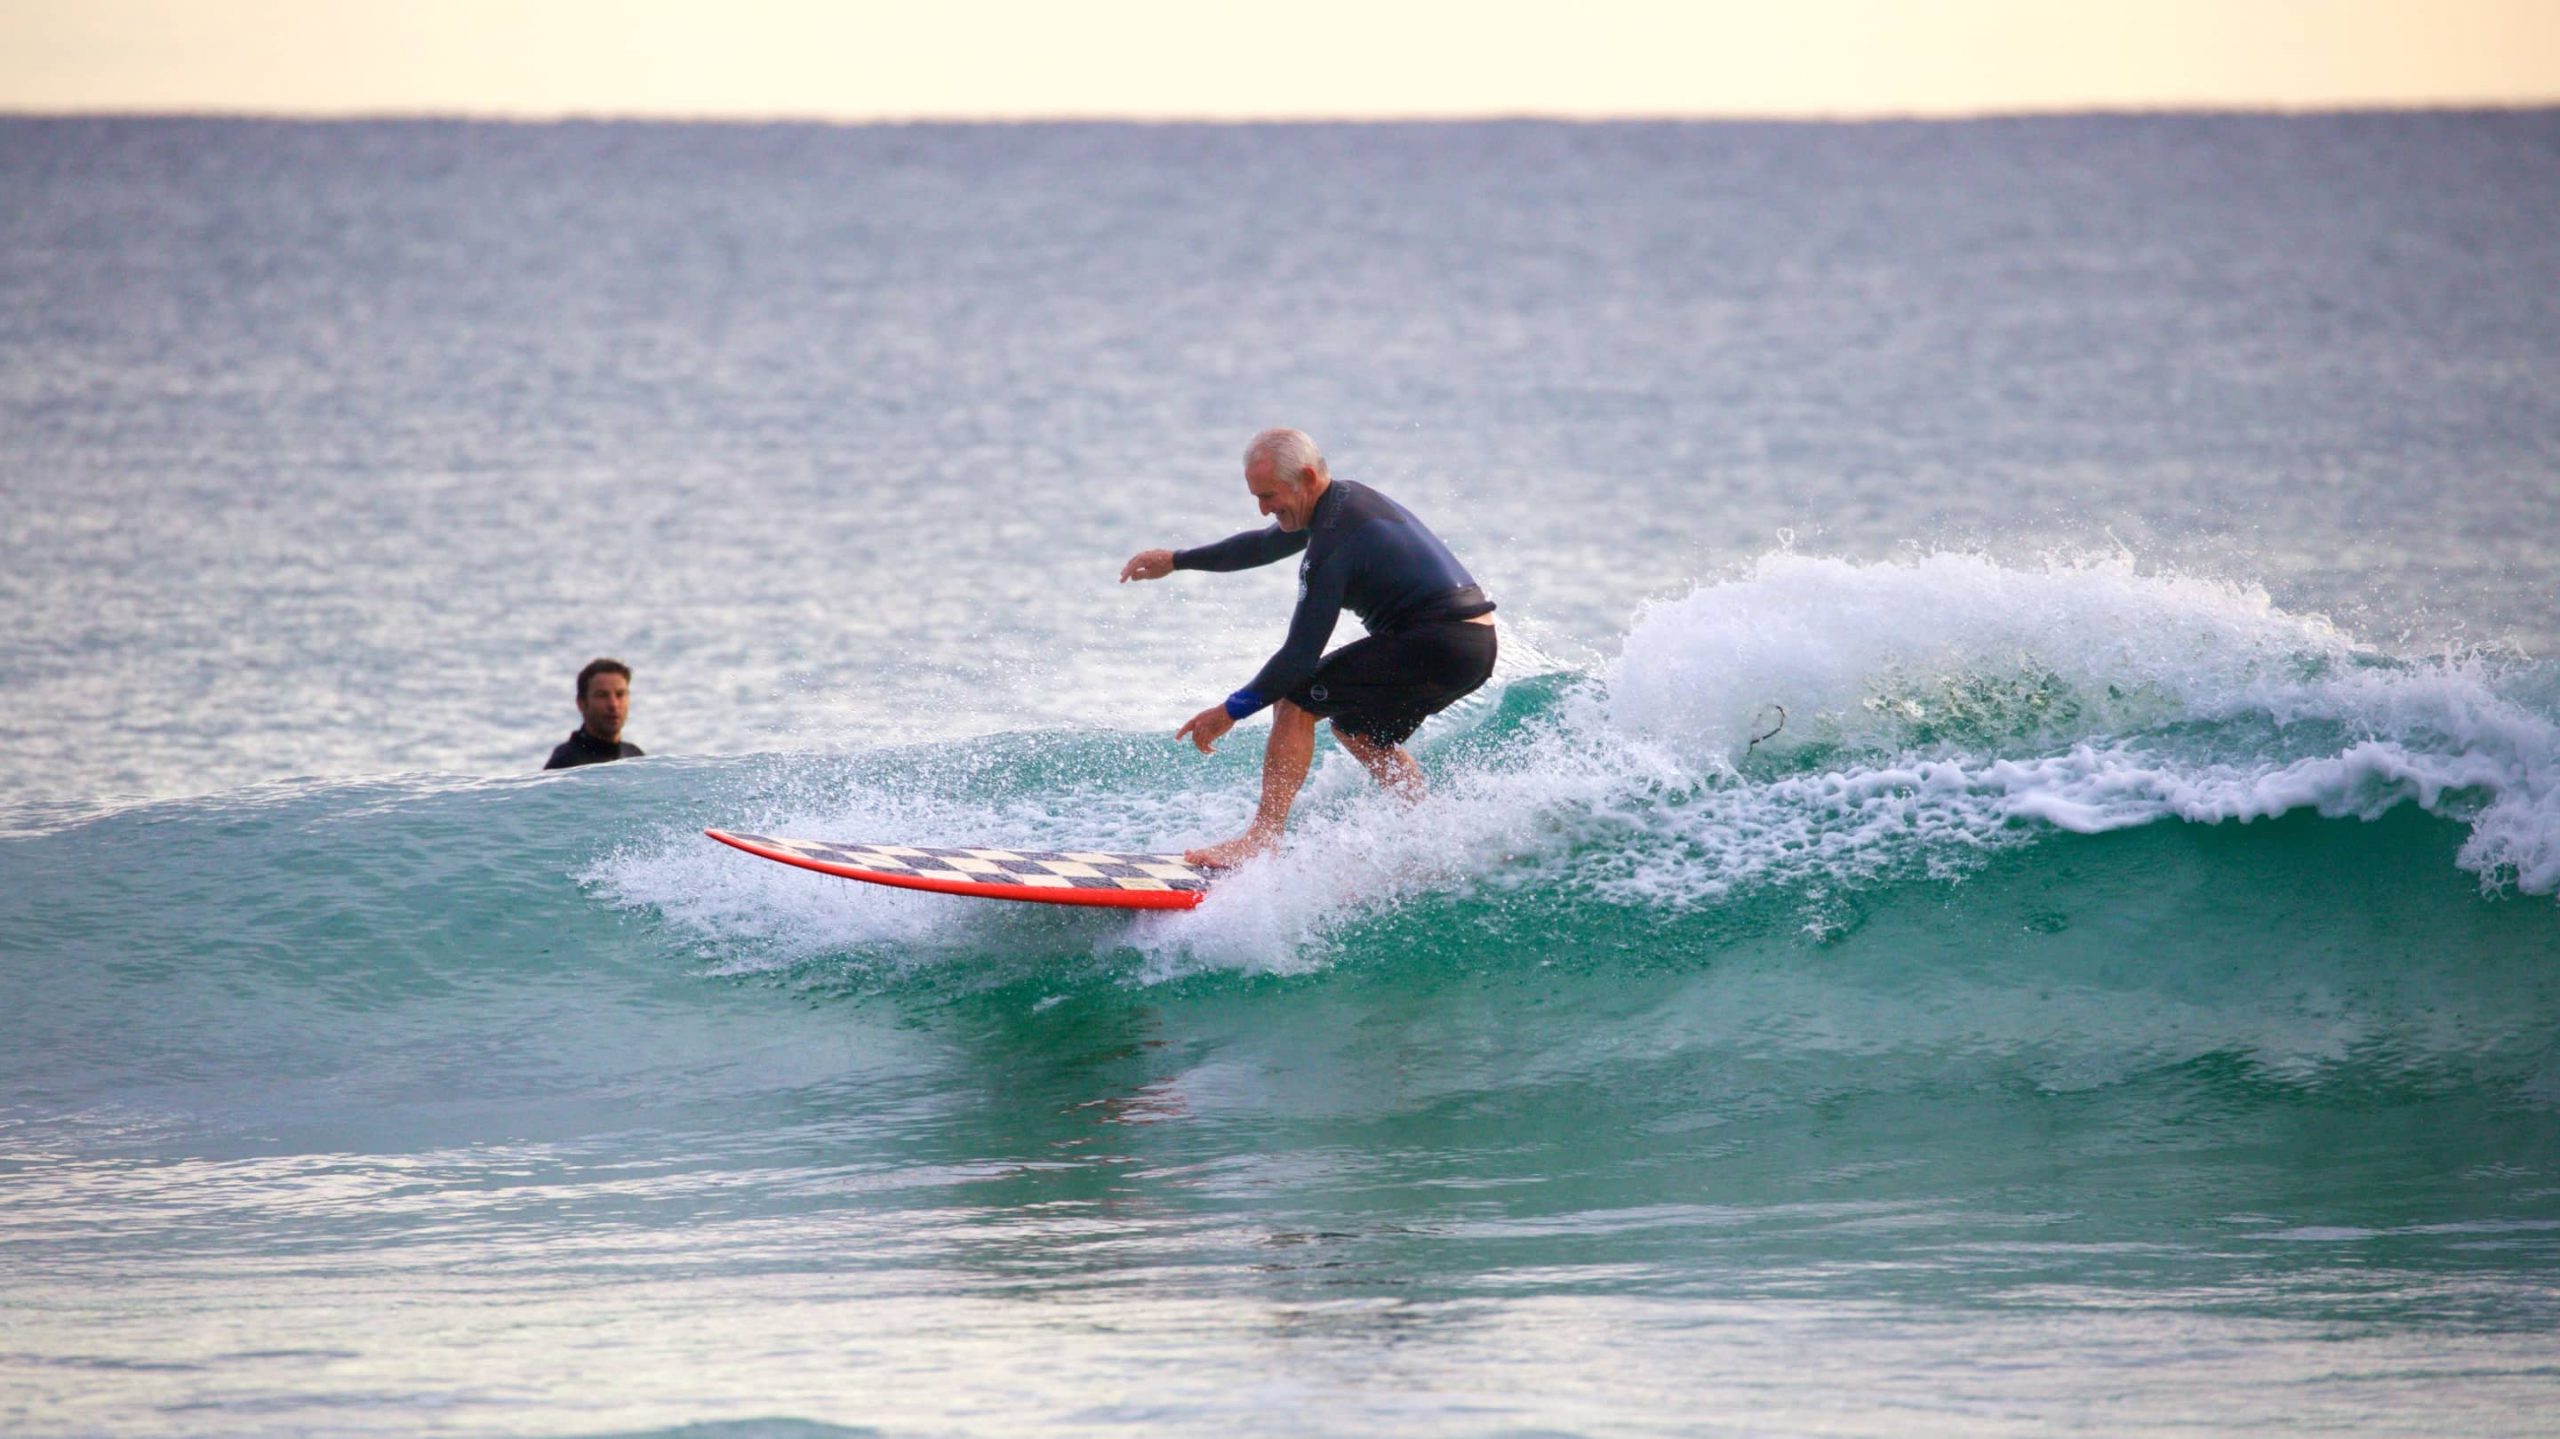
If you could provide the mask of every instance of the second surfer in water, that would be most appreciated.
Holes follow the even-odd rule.
[[[1207,867],[1232,866],[1275,847],[1311,764],[1315,721],[1330,718],[1336,738],[1389,790],[1418,800],[1424,787],[1420,768],[1401,746],[1425,718],[1479,688],[1493,671],[1497,649],[1491,602],[1441,541],[1407,510],[1373,488],[1333,478],[1312,438],[1292,428],[1257,434],[1244,454],[1246,488],[1276,524],[1193,549],[1141,551],[1123,566],[1121,581],[1158,579],[1178,569],[1233,572],[1303,552],[1297,601],[1285,642],[1245,687],[1188,720],[1176,733],[1207,753],[1240,720],[1269,705],[1274,711],[1257,814],[1244,835],[1186,853],[1186,862]],[[1345,607],[1361,618],[1368,636],[1327,654],[1323,650]]]

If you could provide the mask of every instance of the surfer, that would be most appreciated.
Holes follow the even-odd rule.
[[[1390,792],[1419,800],[1425,787],[1421,770],[1402,746],[1424,719],[1480,687],[1493,671],[1497,649],[1492,603],[1442,542],[1401,505],[1369,486],[1333,479],[1316,443],[1302,431],[1272,428],[1254,437],[1243,456],[1246,487],[1274,525],[1189,550],[1144,550],[1125,563],[1120,581],[1158,579],[1178,569],[1226,572],[1264,565],[1302,551],[1298,597],[1285,642],[1246,685],[1189,720],[1176,732],[1206,755],[1236,723],[1265,707],[1274,709],[1257,815],[1243,836],[1185,853],[1187,863],[1209,867],[1230,867],[1276,846],[1311,762],[1316,720],[1330,718],[1336,739]],[[1361,619],[1369,635],[1326,655],[1324,648],[1346,606]]]
[[[544,770],[561,769],[642,756],[640,747],[619,738],[629,712],[631,670],[620,661],[609,658],[597,658],[582,668],[577,678],[577,705],[583,724],[552,752]]]

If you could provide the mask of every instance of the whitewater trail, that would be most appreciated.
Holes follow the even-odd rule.
[[[2089,835],[2156,823],[2249,823],[2297,812],[2370,821],[2404,804],[2470,827],[2457,862],[2487,885],[2546,895],[2560,888],[2560,726],[2500,688],[2510,674],[2481,655],[2405,661],[2372,650],[2318,616],[2287,614],[2256,587],[2143,571],[2121,554],[2017,566],[1963,553],[1870,564],[1783,551],[1638,613],[1615,660],[1596,674],[1506,674],[1496,695],[1440,720],[1421,737],[1435,788],[1418,807],[1385,800],[1339,755],[1320,760],[1283,850],[1222,883],[1198,912],[1144,917],[1028,916],[964,902],[874,892],[717,854],[688,832],[618,853],[588,875],[610,893],[714,937],[752,940],[758,965],[849,949],[923,963],[1020,931],[1070,927],[1097,950],[1138,949],[1157,978],[1201,968],[1292,974],[1322,963],[1329,934],[1422,896],[1536,893],[1677,914],[1767,893],[1814,893],[1963,875],[1992,854],[2065,832]],[[1023,735],[1026,755],[930,746],[729,820],[780,833],[855,839],[1160,848],[1240,827],[1250,801],[1253,745],[1205,770],[1132,744]],[[1774,706],[1788,715],[1780,733],[1754,745]]]

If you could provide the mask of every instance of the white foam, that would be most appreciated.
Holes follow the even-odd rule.
[[[2350,659],[2354,647],[2321,617],[2286,615],[2260,589],[2195,578],[2140,574],[2128,556],[2071,557],[2024,569],[1968,553],[1931,554],[1896,563],[1868,564],[1783,551],[1762,557],[1744,575],[1641,610],[1608,677],[1611,718],[1624,732],[1668,742],[1699,764],[1728,767],[1744,748],[1764,704],[1785,704],[1791,720],[1781,744],[1840,743],[1858,747],[1900,748],[1912,734],[2042,720],[2058,735],[2218,714],[2273,678]]]
[[[2488,882],[2549,894],[2560,886],[2560,729],[2496,692],[2494,669],[2476,658],[2397,663],[2364,649],[2319,617],[2286,614],[2260,590],[2187,577],[2143,575],[2123,556],[2009,568],[1975,555],[1933,555],[1885,565],[1781,554],[1641,614],[1603,688],[1565,706],[1510,764],[1458,786],[1452,804],[1487,811],[1472,819],[1444,814],[1434,834],[1545,830],[1572,883],[1629,903],[1687,908],[1766,884],[1855,884],[1892,871],[1957,871],[1987,852],[2065,830],[2094,832],[2162,821],[2243,822],[2300,810],[2370,819],[2404,802],[2473,826],[2459,862]],[[1756,716],[1772,704],[1787,709],[1788,727],[1751,765],[1744,762]]]
[[[816,958],[849,958],[872,966],[911,969],[1022,945],[1124,947],[1128,917],[1047,906],[992,905],[834,879],[744,855],[686,828],[608,856],[582,877],[625,904],[652,909],[701,936],[714,969],[744,971],[792,966]],[[1158,851],[1201,825],[1203,813],[1243,825],[1242,795],[1169,796],[1048,790],[987,802],[967,793],[979,758],[945,748],[918,750],[850,765],[839,756],[793,757],[801,772],[783,793],[731,799],[717,811],[721,827],[751,832],[842,840]]]
[[[1280,852],[1222,882],[1199,910],[1086,923],[1068,942],[1143,952],[1150,980],[1206,969],[1290,974],[1328,961],[1328,935],[1418,896],[1537,887],[1674,912],[1778,885],[1815,893],[1895,874],[1956,874],[1998,848],[2158,822],[2244,823],[2302,810],[2368,820],[2404,803],[2471,824],[2458,862],[2490,884],[2560,892],[2560,727],[2497,691],[2497,671],[2480,660],[2390,661],[2316,617],[2287,614],[2256,588],[2143,572],[2121,555],[2016,568],[1964,553],[1869,564],[1779,552],[1731,578],[1643,610],[1603,679],[1578,678],[1526,728],[1461,765],[1436,754],[1494,715],[1493,695],[1433,721],[1422,750],[1435,787],[1418,807],[1388,799],[1328,746]],[[1006,908],[828,884],[685,838],[607,866],[611,888],[713,934],[784,958],[856,950],[927,963],[1005,940]],[[986,804],[926,783],[841,785],[748,822],[776,834],[1169,848],[1240,830],[1253,792],[1231,766],[1172,793],[1044,792]],[[1770,705],[1785,707],[1786,730],[1755,755],[1748,741]]]

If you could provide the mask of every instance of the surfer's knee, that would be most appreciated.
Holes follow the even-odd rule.
[[[1387,789],[1413,799],[1421,797],[1424,781],[1420,766],[1401,745],[1389,743],[1344,728],[1337,722],[1332,729],[1337,741]]]
[[[1338,719],[1331,728],[1335,738],[1343,747],[1364,763],[1371,765],[1403,754],[1399,746],[1381,741],[1347,728]]]

